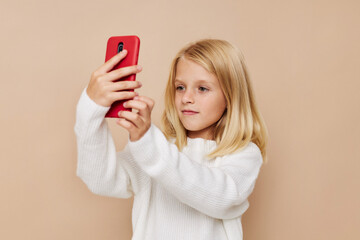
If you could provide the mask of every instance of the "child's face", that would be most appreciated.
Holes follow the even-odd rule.
[[[175,83],[175,103],[177,112],[180,119],[187,132],[188,137],[193,138],[213,139],[213,131],[215,123],[220,119],[226,107],[226,101],[218,80],[216,76],[210,73],[200,65],[192,61],[185,58],[181,58],[177,65]]]

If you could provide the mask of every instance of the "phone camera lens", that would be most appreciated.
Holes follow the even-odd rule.
[[[122,51],[123,49],[123,47],[124,43],[122,42],[120,42],[118,46],[118,53]]]

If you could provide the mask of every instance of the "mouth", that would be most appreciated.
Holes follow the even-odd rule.
[[[182,110],[182,113],[185,115],[194,115],[199,113],[199,112],[191,110]]]

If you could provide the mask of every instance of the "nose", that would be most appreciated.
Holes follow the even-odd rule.
[[[183,104],[190,103],[194,103],[194,93],[189,89],[187,89],[184,93],[182,99]]]

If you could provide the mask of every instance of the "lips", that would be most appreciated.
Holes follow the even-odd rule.
[[[194,115],[199,113],[199,112],[191,110],[182,110],[182,113],[185,115]]]

